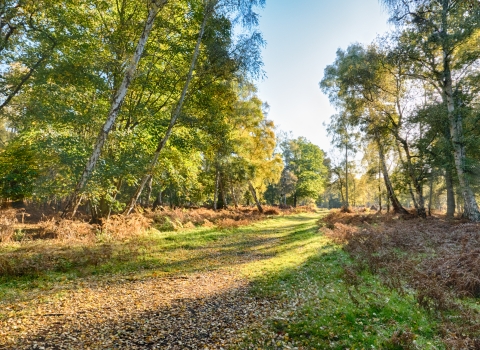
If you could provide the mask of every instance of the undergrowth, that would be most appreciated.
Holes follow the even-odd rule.
[[[11,241],[0,244],[0,299],[13,298],[30,290],[48,290],[59,283],[66,283],[84,278],[115,275],[144,274],[164,275],[172,273],[183,273],[205,268],[218,268],[230,264],[232,258],[237,258],[238,249],[242,250],[243,235],[236,237],[231,230],[245,229],[248,233],[252,230],[247,225],[270,218],[287,218],[286,214],[294,211],[277,212],[281,215],[260,215],[254,210],[245,210],[243,216],[237,212],[237,216],[230,219],[227,215],[234,215],[234,211],[207,212],[210,216],[180,210],[132,215],[126,218],[116,217],[92,233],[88,223],[77,221],[72,222],[48,220],[40,225],[48,232],[56,232],[56,235],[49,238],[25,238],[19,241]],[[199,221],[209,221],[198,227],[185,225],[180,229],[163,232],[157,229],[159,217],[164,217],[190,222],[196,214]],[[232,242],[232,247],[215,248],[224,239]],[[247,240],[244,245],[254,244],[257,239]],[[298,208],[298,212],[310,210]],[[256,218],[249,221],[247,215]],[[221,248],[222,254],[216,251]]]
[[[457,222],[450,222],[437,218],[422,219],[389,215],[350,214],[337,212],[332,212],[320,222],[327,237],[342,245],[344,250],[350,255],[355,263],[344,267],[344,272],[348,277],[345,281],[355,290],[362,286],[361,277],[367,272],[373,274],[389,289],[401,296],[414,298],[416,305],[432,315],[440,324],[438,332],[447,348],[456,349],[480,349],[480,316],[478,307],[480,294],[480,225],[475,223]]]
[[[167,232],[151,229],[147,233],[118,239],[98,231],[95,241],[84,247],[66,240],[22,241],[2,245],[0,257],[8,255],[7,274],[0,278],[0,299],[14,301],[31,299],[35,295],[51,298],[89,280],[104,279],[108,281],[181,276],[195,272],[225,269],[242,275],[251,282],[253,296],[274,305],[274,313],[265,323],[263,319],[251,329],[245,329],[239,334],[241,341],[232,347],[240,349],[439,349],[476,349],[475,333],[479,323],[475,310],[480,310],[477,300],[473,298],[474,284],[446,282],[438,277],[447,270],[446,265],[438,264],[440,258],[449,252],[468,254],[476,247],[475,241],[466,239],[474,236],[475,227],[470,224],[452,224],[406,220],[399,217],[361,214],[330,214],[322,222],[320,232],[317,223],[319,214],[309,213],[291,216],[272,216],[273,219],[238,227],[228,224],[222,229],[220,221],[199,227]],[[12,271],[23,264],[21,257],[30,259],[30,269]],[[193,223],[191,214],[180,213],[175,217]],[[457,257],[452,263],[456,266],[468,266],[467,261]],[[161,220],[144,215],[154,227]],[[448,234],[440,233],[443,224],[451,229]],[[238,222],[244,219],[224,218]],[[474,267],[465,273],[475,273]],[[46,268],[41,270],[35,263]]]

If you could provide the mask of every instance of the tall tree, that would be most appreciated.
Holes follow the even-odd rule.
[[[348,125],[359,128],[363,133],[366,140],[373,141],[377,146],[379,157],[388,197],[393,205],[396,212],[401,213],[406,213],[396,196],[385,163],[385,141],[390,138],[389,125],[393,119],[392,114],[396,114],[395,109],[395,101],[389,91],[389,84],[392,79],[381,72],[381,62],[375,59],[375,49],[366,50],[361,46],[357,44],[351,46],[345,51],[337,50],[337,58],[334,64],[329,66],[325,69],[325,76],[320,85],[324,92],[328,94],[331,101],[343,112],[332,117],[332,130],[337,130],[334,125]]]
[[[130,60],[126,69],[121,83],[114,94],[107,118],[100,132],[93,149],[92,154],[86,164],[83,172],[72,194],[70,199],[64,209],[63,216],[69,215],[74,216],[81,202],[82,198],[80,194],[92,172],[95,167],[108,136],[114,125],[125,97],[127,93],[128,89],[134,78],[138,64],[142,55],[157,16],[159,12],[166,4],[168,0],[152,0],[149,4],[148,14],[143,31],[138,41],[135,51]]]
[[[328,173],[328,169],[324,162],[325,158],[325,154],[318,146],[313,144],[303,137],[290,140],[285,140],[281,146],[283,153],[284,161],[286,169],[292,173],[296,177],[295,188],[292,195],[293,206],[297,206],[299,200],[304,199],[316,200],[324,189],[327,181]]]
[[[424,69],[424,73],[418,76],[433,85],[441,96],[447,112],[456,171],[462,195],[465,205],[465,216],[474,221],[480,221],[480,212],[469,179],[468,175],[464,125],[464,119],[460,108],[462,101],[457,98],[464,72],[479,60],[479,55],[471,52],[467,55],[459,55],[459,48],[475,36],[479,28],[480,13],[478,7],[472,7],[468,1],[444,0],[435,1],[431,0],[416,1],[412,0],[395,1],[391,0],[385,0],[384,3],[392,10],[392,19],[407,28],[408,45],[411,58],[420,64]],[[477,50],[476,46],[473,51]]]

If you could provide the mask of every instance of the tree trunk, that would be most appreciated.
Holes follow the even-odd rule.
[[[450,65],[451,59],[449,49],[446,42],[446,36],[448,36],[448,30],[447,15],[449,6],[449,2],[444,0],[443,2],[442,25],[441,32],[444,41],[443,46],[443,75],[440,81],[443,88],[443,98],[446,103],[450,128],[451,140],[453,148],[454,159],[461,192],[464,202],[464,216],[470,220],[476,222],[480,221],[480,213],[476,199],[471,187],[465,171],[465,162],[466,154],[464,138],[463,124],[461,112],[456,110],[452,84],[452,77]]]
[[[216,173],[215,186],[214,195],[214,199],[213,208],[215,211],[219,208],[217,207],[218,203],[219,185],[220,177],[220,173],[217,169]]]
[[[349,207],[349,196],[348,177],[348,148],[346,144],[345,146],[345,162],[346,160],[345,169],[345,181],[346,179],[345,188],[345,201],[344,205],[345,209],[348,209]]]
[[[453,182],[453,178],[452,169],[448,167],[445,170],[445,181],[447,193],[447,211],[446,216],[450,219],[454,218],[456,204],[455,203],[455,194]]]
[[[462,118],[459,113],[455,113],[453,102],[453,98],[447,96],[448,104],[448,108],[452,141],[454,152],[454,157],[457,174],[460,186],[460,190],[464,201],[464,215],[470,220],[475,222],[480,221],[480,213],[475,196],[470,186],[469,181],[465,172],[465,147],[463,139],[463,131]],[[452,94],[451,85],[449,90],[451,91],[447,94]]]
[[[220,191],[220,195],[222,203],[221,204],[220,208],[222,209],[226,209],[228,208],[227,203],[227,201],[225,189],[225,183],[224,185],[225,180],[225,176],[221,176],[219,189]]]
[[[153,184],[153,175],[149,180],[147,184],[147,190],[145,206],[148,207],[150,207],[150,202],[152,190]]]
[[[103,147],[111,130],[114,125],[129,87],[134,78],[135,73],[140,59],[142,55],[152,29],[155,19],[168,0],[151,1],[151,7],[141,36],[139,40],[135,51],[125,72],[123,80],[116,92],[112,101],[109,113],[106,121],[102,127],[101,131],[98,136],[91,155],[77,184],[62,214],[62,218],[68,215],[74,216],[82,199],[81,193],[94,169],[99,158]]]
[[[197,41],[187,77],[179,100],[174,111],[173,111],[169,125],[163,138],[159,142],[153,158],[134,196],[132,196],[128,204],[124,213],[125,215],[129,215],[135,206],[140,194],[158,162],[159,157],[161,152],[165,146],[171,134],[182,109],[189,86],[193,76],[194,71],[200,50],[200,47],[209,15],[211,11],[210,7],[206,7],[204,16],[198,36]]]
[[[410,196],[414,205],[415,208],[418,212],[418,204],[416,200],[412,185],[411,183],[408,183],[408,185]]]
[[[381,164],[380,159],[379,157],[378,172],[378,180],[379,178],[378,185],[378,203],[379,205],[378,212],[381,212],[382,208],[382,199],[381,182]]]
[[[406,162],[403,162],[406,166],[409,178],[410,178],[409,188],[416,211],[419,217],[426,218],[425,200],[423,195],[423,191],[422,184],[415,173],[412,161],[412,157],[410,153],[408,144],[406,140],[400,137],[400,135],[396,131],[395,136],[402,146],[405,152],[406,158]],[[415,191],[415,196],[413,193],[412,188],[412,184]]]
[[[356,184],[355,177],[353,177],[353,206],[356,207]]]
[[[387,204],[386,205],[387,209],[387,213],[390,213],[390,201],[388,196],[387,198]]]
[[[254,200],[256,204],[257,208],[258,209],[260,213],[262,213],[264,212],[262,207],[257,197],[256,191],[252,183],[249,181],[248,185]]]
[[[91,217],[91,221],[90,222],[94,224],[98,224],[100,222],[98,212],[96,205],[93,204],[91,200],[88,200],[88,205],[90,208]]]
[[[430,174],[429,192],[429,197],[428,212],[428,216],[432,216],[431,208],[432,208],[433,190],[433,174]]]
[[[156,210],[157,207],[162,206],[163,202],[162,204],[162,191],[161,189],[158,193],[156,198],[153,204],[153,210]]]
[[[378,136],[376,140],[378,146],[380,163],[382,168],[383,176],[389,199],[393,207],[394,212],[398,214],[409,214],[408,212],[401,204],[398,200],[395,194],[389,177],[387,168],[385,160],[384,147]]]
[[[233,184],[231,186],[231,192],[232,198],[235,208],[238,208],[238,202],[235,194],[235,190]]]
[[[102,195],[102,196],[100,199],[97,214],[97,219],[101,219],[107,216],[108,217],[110,210],[110,206],[106,199],[106,196]]]

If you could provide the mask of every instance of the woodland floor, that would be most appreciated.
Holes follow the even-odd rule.
[[[342,214],[337,212],[318,212],[269,217],[242,227],[199,227],[162,233],[153,229],[129,239],[105,241],[100,233],[98,241],[88,243],[51,240],[26,240],[0,244],[0,349],[340,349],[480,349],[480,244],[478,224],[448,222],[440,218],[415,219],[369,213]]]
[[[161,349],[195,349],[231,347],[240,344],[250,337],[244,333],[257,328],[279,308],[274,298],[251,293],[251,282],[267,273],[297,266],[318,251],[319,243],[314,241],[318,235],[316,221],[320,215],[311,213],[275,218],[236,229],[199,228],[180,232],[153,233],[124,244],[130,247],[120,250],[121,256],[98,265],[67,268],[62,271],[49,271],[30,276],[4,277],[0,280],[0,348],[5,349]],[[3,253],[50,250],[49,259],[54,255],[51,251],[77,248],[70,246],[55,247],[45,242],[3,247]],[[136,254],[126,254],[133,250]]]

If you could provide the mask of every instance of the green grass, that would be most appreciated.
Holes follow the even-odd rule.
[[[111,281],[119,278],[138,279],[154,277],[185,275],[202,271],[222,269],[237,272],[251,281],[253,295],[273,300],[276,306],[275,315],[269,320],[265,320],[259,329],[245,330],[245,341],[240,348],[253,348],[270,349],[283,348],[285,344],[300,345],[307,349],[370,349],[374,348],[391,349],[404,349],[412,339],[420,349],[438,349],[442,346],[436,330],[438,326],[435,317],[417,306],[412,295],[399,295],[385,288],[375,276],[365,273],[356,281],[357,289],[351,282],[347,283],[343,267],[353,263],[346,253],[338,246],[333,244],[318,231],[317,221],[322,214],[311,213],[273,218],[247,226],[234,229],[199,228],[177,232],[164,232],[152,231],[143,237],[120,243],[112,243],[113,254],[106,260],[95,264],[91,261],[78,264],[66,261],[63,267],[19,277],[0,277],[0,299],[14,302],[32,297],[32,293],[41,295],[44,301],[62,294],[76,284],[89,279]],[[0,255],[5,252],[22,254],[23,246],[0,247]],[[61,251],[81,249],[74,246],[52,251],[53,257]],[[394,334],[404,341],[391,340]]]
[[[281,348],[287,344],[299,346],[309,349],[405,349],[409,347],[423,349],[440,349],[444,348],[440,338],[437,334],[438,322],[434,316],[418,306],[413,295],[400,295],[388,289],[374,276],[365,272],[355,281],[346,281],[347,277],[344,272],[344,267],[354,263],[340,247],[334,244],[306,222],[302,231],[297,229],[283,239],[289,241],[289,249],[283,251],[268,261],[258,262],[248,267],[248,270],[258,271],[263,268],[263,273],[255,277],[253,293],[260,297],[275,297],[282,306],[275,317],[265,324],[264,328],[249,335],[242,347],[270,349]]]

